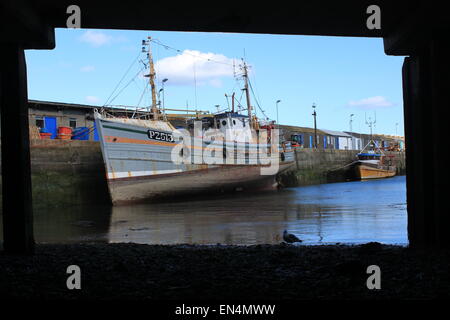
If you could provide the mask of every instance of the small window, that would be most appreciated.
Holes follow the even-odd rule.
[[[236,122],[233,118],[233,125],[236,125]]]
[[[222,124],[224,127],[227,123],[225,120],[222,120]]]
[[[77,119],[75,118],[70,118],[69,121],[69,126],[72,128],[76,128],[77,126]]]
[[[35,125],[40,128],[44,128],[45,126],[43,117],[37,116],[36,115],[35,121]]]

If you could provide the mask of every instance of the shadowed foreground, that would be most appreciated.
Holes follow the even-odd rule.
[[[422,252],[402,247],[381,245],[376,242],[358,246],[299,246],[277,245],[237,246],[203,246],[181,245],[172,246],[127,244],[78,244],[74,245],[50,244],[37,244],[35,255],[30,257],[0,254],[0,294],[1,298],[68,299],[80,298],[87,299],[151,299],[192,301],[197,300],[234,300],[238,299],[255,300],[338,299],[415,299],[448,298],[450,293],[450,252]],[[366,267],[374,264],[381,268],[381,290],[368,290],[366,286]],[[76,264],[81,268],[81,290],[67,290],[67,266]]]

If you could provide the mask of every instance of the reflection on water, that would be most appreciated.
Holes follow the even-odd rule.
[[[284,228],[304,240],[303,244],[340,243],[357,243],[375,241],[384,243],[407,244],[406,188],[404,175],[384,180],[337,183],[287,189],[279,191],[256,194],[239,194],[200,200],[166,203],[113,207],[65,208],[35,212],[35,232],[37,242],[74,242],[91,241],[114,242],[131,242],[153,244],[193,243],[200,244],[242,244],[279,243]]]

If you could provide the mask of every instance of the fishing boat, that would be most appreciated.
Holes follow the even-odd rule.
[[[396,167],[393,163],[392,159],[386,156],[381,149],[377,147],[376,143],[372,139],[357,155],[357,159],[354,164],[354,174],[356,179],[361,180],[375,179],[386,178],[391,177],[396,175]]]
[[[115,205],[198,194],[217,193],[235,191],[273,189],[277,188],[276,175],[294,165],[294,155],[289,143],[281,140],[274,122],[260,121],[254,113],[250,100],[247,65],[243,63],[241,67],[247,106],[247,114],[243,114],[233,109],[190,119],[184,128],[175,127],[167,119],[166,111],[157,101],[154,67],[150,48],[151,38],[145,42],[149,68],[148,76],[152,94],[152,104],[147,113],[135,118],[118,117],[102,109],[96,110],[94,115],[99,137],[112,203]]]

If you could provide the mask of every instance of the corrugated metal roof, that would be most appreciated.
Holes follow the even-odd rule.
[[[292,126],[284,125],[280,125],[280,128],[289,131],[303,133],[310,133],[314,134],[314,128],[304,127]],[[322,134],[323,136],[324,132],[322,130],[318,129],[317,130],[317,134]]]
[[[87,109],[92,110],[96,108],[100,109],[102,106],[87,105],[83,104],[68,103],[49,101],[45,101],[33,100],[29,99],[27,103],[37,106],[52,106],[62,108],[68,108]],[[108,110],[119,112],[134,112],[136,108],[137,107],[125,106],[105,106],[105,109]]]
[[[329,135],[335,136],[346,137],[351,138],[351,136],[350,135],[346,133],[341,131],[337,131],[321,129],[321,131],[322,131]]]
[[[28,101],[29,104],[42,105],[47,105],[63,107],[76,108],[84,108],[89,109],[100,108],[100,106],[96,106],[80,104],[66,103],[49,101],[29,100]]]

